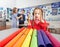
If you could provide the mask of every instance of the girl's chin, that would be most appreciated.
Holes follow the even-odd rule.
[[[37,19],[34,20],[37,25],[40,21],[41,20],[35,20]]]

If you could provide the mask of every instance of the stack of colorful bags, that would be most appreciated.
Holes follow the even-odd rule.
[[[25,27],[22,28],[10,35],[0,42],[0,47],[60,47],[60,42],[49,33],[48,31],[38,30],[30,28],[23,28]]]

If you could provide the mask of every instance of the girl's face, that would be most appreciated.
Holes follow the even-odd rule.
[[[40,20],[42,16],[42,13],[40,9],[36,9],[34,12],[34,20]]]

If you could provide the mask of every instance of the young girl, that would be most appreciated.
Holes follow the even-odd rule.
[[[43,10],[40,8],[35,8],[33,12],[33,20],[31,22],[29,18],[29,20],[28,27],[37,29],[38,30],[43,29],[45,32],[47,29],[48,24],[46,22],[43,18]]]

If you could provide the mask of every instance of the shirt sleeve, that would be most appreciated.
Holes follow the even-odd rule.
[[[21,14],[17,14],[18,18]]]
[[[23,15],[23,21],[25,21],[25,15]]]

